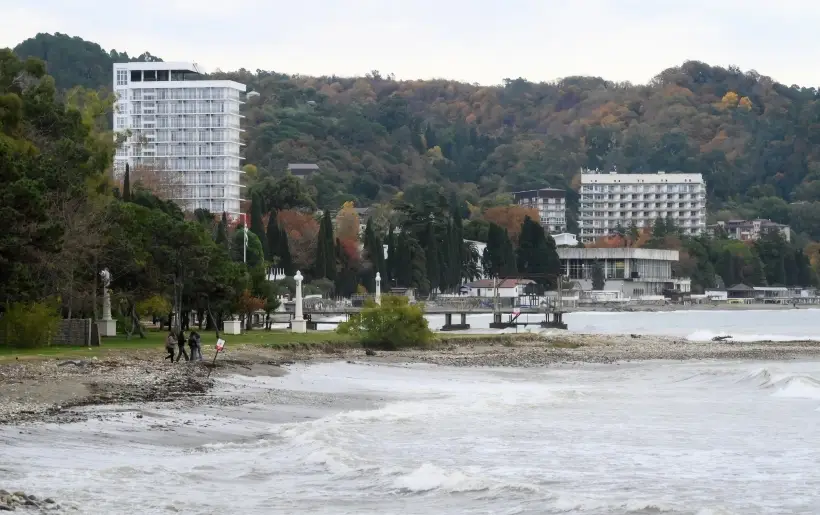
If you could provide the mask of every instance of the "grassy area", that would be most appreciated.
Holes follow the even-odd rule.
[[[100,357],[126,350],[155,350],[162,354],[167,331],[148,330],[145,339],[141,339],[136,335],[129,341],[124,334],[109,338],[104,338],[100,347],[76,347],[58,346],[30,349],[12,349],[0,347],[0,362],[23,359],[47,359],[51,358],[70,359],[87,358],[92,355]],[[358,341],[346,335],[340,335],[332,331],[314,331],[302,334],[292,333],[287,330],[275,330],[269,331],[256,330],[240,335],[223,335],[228,348],[239,345],[256,345],[268,348],[286,350],[313,350],[330,351],[358,347]],[[438,333],[433,343],[434,347],[466,343],[477,340],[486,343],[514,346],[516,342],[527,341],[538,338],[530,334],[442,334]],[[201,331],[203,354],[210,354],[216,342],[216,334],[212,331]],[[577,348],[579,344],[568,341],[556,341],[551,346],[563,348]]]
[[[103,339],[101,347],[91,347],[55,346],[43,348],[25,349],[13,349],[0,347],[0,362],[19,359],[58,358],[70,359],[89,356],[90,353],[100,356],[124,350],[143,349],[156,349],[159,353],[163,349],[167,331],[158,331],[148,330],[145,339],[141,339],[136,335],[129,340],[123,335]],[[283,330],[264,331],[257,330],[240,335],[222,335],[228,347],[236,345],[258,345],[270,348],[293,349],[307,349],[311,348],[324,349],[330,347],[351,347],[357,345],[349,336],[339,335],[332,331],[312,332],[298,334]],[[201,331],[203,351],[205,354],[216,345],[216,334],[212,331]]]

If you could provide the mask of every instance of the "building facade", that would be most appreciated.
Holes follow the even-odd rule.
[[[536,190],[513,192],[515,203],[520,206],[535,209],[539,212],[540,224],[552,234],[566,231],[566,191],[560,189],[544,188]]]
[[[704,232],[706,225],[706,188],[701,174],[683,174],[659,172],[655,174],[621,174],[583,173],[581,177],[579,225],[581,240],[586,242],[615,233],[617,228],[626,229],[632,227],[651,228],[657,218],[670,219],[685,234],[696,235]]]
[[[598,264],[603,268],[605,279],[605,291],[620,291],[623,297],[633,298],[662,295],[666,292],[691,292],[691,278],[674,278],[671,265],[679,260],[679,252],[675,250],[664,250],[633,248],[574,248],[562,247],[557,249],[562,268],[562,275],[578,285],[582,291],[592,290],[593,268]]]
[[[197,80],[202,72],[196,64],[165,62],[132,62],[113,64],[113,84],[117,98],[114,117],[114,130],[125,137],[115,154],[115,172],[121,177],[127,162],[135,175],[151,175],[161,186],[164,195],[188,210],[207,209],[214,213],[225,212],[234,219],[241,213],[241,175],[240,107],[245,85],[225,80]]]
[[[770,232],[779,232],[786,241],[790,242],[791,232],[789,226],[777,223],[767,219],[757,219],[753,220],[738,220],[720,221],[709,227],[715,235],[724,232],[731,239],[743,241],[756,241],[763,235]]]

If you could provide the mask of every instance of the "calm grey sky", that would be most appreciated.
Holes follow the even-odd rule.
[[[544,81],[572,75],[597,75],[613,80],[645,82],[662,70],[691,58],[722,66],[734,64],[745,70],[754,69],[783,83],[820,86],[820,3],[816,0],[562,0],[415,0],[411,2],[392,0],[223,0],[140,0],[126,3],[107,0],[0,0],[0,46],[13,46],[36,33],[57,31],[94,41],[106,48],[138,54],[146,50],[166,60],[197,61],[209,70],[247,68],[313,75],[360,75],[374,69],[405,79],[440,77],[495,85],[506,77]]]

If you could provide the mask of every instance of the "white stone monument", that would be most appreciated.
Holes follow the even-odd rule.
[[[233,317],[229,320],[225,320],[223,323],[223,333],[231,335],[240,335],[242,325],[241,321],[236,319]]]
[[[307,322],[303,316],[302,282],[304,278],[298,270],[294,277],[296,283],[295,310],[294,317],[291,323],[291,332],[296,333],[307,333]]]
[[[381,276],[379,272],[377,272],[375,279],[376,282],[375,299],[376,304],[380,305],[381,303]]]
[[[103,285],[103,306],[102,319],[97,322],[99,334],[103,337],[107,337],[116,336],[116,321],[112,319],[111,312],[111,306],[110,293],[108,288],[111,281],[111,275],[107,268],[101,271],[100,275]]]

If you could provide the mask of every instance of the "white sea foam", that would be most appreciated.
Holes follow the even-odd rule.
[[[713,515],[779,513],[820,513],[820,492],[794,487],[815,478],[820,449],[804,443],[815,438],[820,363],[795,361],[753,364],[734,362],[639,363],[603,367],[475,370],[418,365],[409,367],[328,363],[291,367],[290,375],[265,379],[250,390],[256,395],[266,387],[291,392],[287,406],[264,403],[259,396],[251,405],[215,408],[206,416],[191,417],[199,427],[186,425],[187,414],[169,428],[156,428],[154,420],[99,421],[38,429],[34,427],[0,429],[0,453],[6,489],[20,489],[53,498],[82,514],[97,515],[123,512],[125,498],[142,513],[313,513],[324,515],[343,513],[526,513],[599,515],[661,513]],[[311,418],[321,409],[353,405],[363,394],[381,399],[376,408],[329,412],[322,418],[284,424],[265,423],[265,412],[295,411],[300,401]],[[190,445],[183,435],[214,434],[207,445]]]

